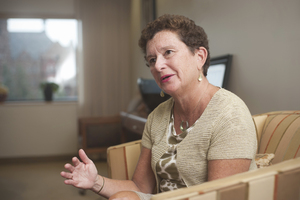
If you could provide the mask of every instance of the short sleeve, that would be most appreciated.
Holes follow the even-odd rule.
[[[215,127],[211,137],[210,144],[207,157],[208,160],[225,159],[235,159],[239,158],[252,159],[254,158],[257,146],[257,142],[255,128],[253,120],[251,115],[246,106],[233,104],[233,105],[225,110],[219,118],[218,123],[215,124]]]

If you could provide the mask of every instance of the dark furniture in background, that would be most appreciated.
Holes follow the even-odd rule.
[[[100,153],[105,153],[108,147],[116,145],[123,143],[137,140],[141,139],[145,124],[146,119],[141,117],[124,112],[120,112],[120,116],[106,117],[95,117],[81,118],[78,120],[79,132],[79,142],[80,148],[84,149],[87,154]]]
[[[84,149],[87,154],[96,153],[101,153],[106,152],[107,148],[113,144],[114,145],[121,144],[119,143],[125,142],[125,138],[122,131],[121,126],[121,121],[120,116],[113,116],[111,117],[91,117],[81,118],[78,120],[79,132],[79,142],[80,148]]]
[[[144,129],[145,124],[147,120],[145,118],[130,114],[125,112],[120,112],[121,120],[122,131],[125,137],[125,140],[128,142],[138,140],[142,138],[142,134]]]
[[[137,82],[143,101],[146,105],[148,109],[148,113],[152,112],[159,104],[165,101],[171,97],[168,94],[164,93],[164,97],[161,97],[160,94],[161,90],[156,83],[154,79],[147,79],[139,78]]]

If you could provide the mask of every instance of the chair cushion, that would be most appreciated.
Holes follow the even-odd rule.
[[[298,157],[300,156],[300,150],[299,152],[300,144],[300,111],[282,111],[280,112],[275,112],[265,113],[267,117],[265,124],[261,133],[261,136],[258,151],[259,154],[271,153],[275,154],[275,159],[274,157],[273,164],[278,163],[282,161]]]
[[[253,116],[253,120],[255,124],[256,129],[257,139],[258,147],[260,143],[261,134],[264,127],[264,125],[268,116],[269,115],[256,115],[258,116]]]

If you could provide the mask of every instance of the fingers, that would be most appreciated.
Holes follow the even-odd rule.
[[[82,148],[81,150],[80,148],[79,152],[79,156],[82,161],[86,164],[92,164],[93,163],[88,157]]]
[[[61,173],[60,173],[62,177],[68,179],[72,179],[73,177],[74,176],[70,173],[62,171]]]
[[[66,169],[72,173],[75,169],[75,167],[68,163],[66,164],[65,164],[64,168],[65,166],[65,170]]]
[[[83,174],[87,171],[85,168],[86,165],[89,169],[90,170],[97,173],[97,171],[95,168],[94,164],[88,157],[84,151],[85,150],[80,149],[79,152],[79,156],[81,160],[80,162],[79,158],[75,157],[72,158],[72,164],[67,163],[64,167],[70,172],[65,172],[63,171],[60,173],[63,178],[66,178],[66,180],[64,180],[64,183],[68,185],[72,185],[76,187],[78,187],[79,182],[77,181],[82,181],[81,178],[78,177],[78,174]]]
[[[84,162],[83,163],[87,164],[91,164],[93,163],[88,157],[84,151],[85,150],[81,149],[79,151],[79,155],[80,159]],[[73,170],[74,172],[74,168],[75,167],[79,165],[80,164],[80,160],[76,157],[73,157],[72,160],[74,166],[74,167],[73,168],[71,165],[67,164],[66,163],[65,168],[72,172]]]
[[[62,177],[66,179],[65,181],[64,179],[64,183],[68,185],[73,185],[74,187],[77,183],[78,182],[73,179],[73,174],[71,173],[62,171],[60,174]]]
[[[75,185],[75,181],[71,179],[67,179],[63,181],[65,182],[64,183],[68,185]]]
[[[72,160],[74,167],[78,166],[80,164],[80,160],[76,157],[73,157]]]

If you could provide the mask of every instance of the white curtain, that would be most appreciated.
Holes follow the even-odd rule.
[[[77,9],[81,23],[82,37],[82,45],[79,49],[79,69],[78,73],[79,79],[79,117],[102,116],[110,116],[119,114],[119,112],[127,108],[131,96],[130,85],[130,22],[130,0],[77,0]]]

